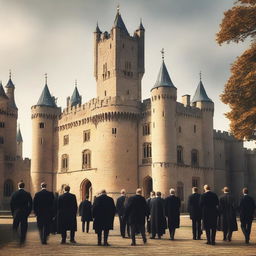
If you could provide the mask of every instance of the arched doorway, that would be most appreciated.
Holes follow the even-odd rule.
[[[153,189],[153,182],[151,177],[149,176],[148,176],[144,178],[143,183],[143,193],[145,198],[149,198],[150,197],[150,193]]]
[[[91,182],[87,179],[85,179],[81,184],[81,199],[84,200],[86,195],[90,196],[89,197],[89,200],[92,201],[92,186]]]

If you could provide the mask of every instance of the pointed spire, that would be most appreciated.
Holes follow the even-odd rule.
[[[95,33],[100,33],[98,34],[102,33],[101,30],[100,31],[98,24],[98,20],[97,23]]]
[[[202,74],[200,70],[199,77],[200,80],[195,93],[192,100],[192,103],[199,102],[212,102],[212,101],[208,96],[205,90],[204,86],[202,82]]]
[[[45,85],[40,97],[36,105],[39,106],[40,106],[57,107],[55,102],[54,97],[51,96],[47,83],[47,74],[45,74]]]
[[[18,123],[18,128],[16,137],[16,141],[19,142],[23,142],[23,140],[20,129],[20,125]]]
[[[173,84],[170,77],[164,61],[164,49],[161,50],[162,58],[162,64],[159,71],[158,75],[157,80],[154,86],[151,90],[155,88],[162,87],[171,87],[176,88]]]
[[[125,25],[121,16],[120,11],[119,4],[117,7],[117,12],[114,22],[114,27],[117,27],[123,31],[128,35],[129,35],[128,31]]]
[[[142,18],[140,18],[140,21],[139,30],[141,30],[145,31],[145,29],[142,23]]]
[[[11,70],[9,70],[9,79],[7,85],[4,87],[9,88],[15,88],[15,87],[12,81],[11,77],[12,75]]]
[[[79,104],[81,104],[81,97],[78,91],[77,86],[77,79],[75,82],[75,88],[71,97],[70,102],[71,107],[75,106]]]
[[[0,81],[0,98],[8,99],[8,97],[5,92],[2,84],[2,81]]]

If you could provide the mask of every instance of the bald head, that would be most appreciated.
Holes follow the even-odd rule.
[[[223,190],[224,193],[229,193],[230,191],[228,187],[224,187]]]
[[[169,190],[170,194],[171,195],[175,195],[175,190],[176,189],[172,188]]]
[[[124,189],[123,189],[120,191],[121,195],[125,195],[126,194],[126,190]]]
[[[211,190],[209,185],[207,184],[205,184],[204,187],[203,187],[205,192],[210,191]]]
[[[104,189],[103,188],[100,192],[100,194],[107,194],[106,190]]]

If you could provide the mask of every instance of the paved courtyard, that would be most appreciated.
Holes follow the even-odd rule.
[[[166,235],[160,240],[157,239],[153,240],[148,239],[148,243],[144,246],[140,237],[137,240],[138,247],[130,247],[131,239],[124,239],[119,236],[119,227],[117,217],[115,220],[115,230],[110,232],[109,242],[112,246],[108,247],[103,247],[96,246],[96,236],[92,229],[89,234],[81,233],[81,223],[78,217],[78,221],[79,228],[76,237],[77,244],[73,245],[68,243],[65,245],[60,245],[60,235],[51,235],[47,245],[40,245],[39,238],[34,218],[29,218],[29,230],[27,238],[27,242],[25,246],[21,248],[19,247],[17,242],[12,241],[11,225],[12,221],[10,217],[0,217],[0,256],[25,255],[40,255],[45,256],[56,255],[101,255],[105,256],[112,255],[128,256],[143,255],[145,256],[150,255],[226,255],[256,255],[256,222],[253,223],[251,242],[252,243],[246,246],[240,227],[239,231],[234,233],[232,242],[222,242],[222,233],[218,232],[215,246],[205,245],[205,233],[202,241],[195,241],[191,239],[191,224],[189,218],[186,216],[181,216],[181,228],[176,231],[176,240],[172,241],[168,239],[168,235]]]

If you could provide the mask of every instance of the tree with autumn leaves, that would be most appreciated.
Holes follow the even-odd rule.
[[[231,70],[231,75],[226,84],[221,99],[225,104],[228,104],[231,110],[226,114],[227,118],[231,121],[230,128],[231,131],[237,139],[256,140],[256,0],[237,0],[233,7],[224,13],[224,17],[220,26],[220,30],[216,39],[219,44],[234,42],[237,43],[242,42],[246,39],[251,40],[250,48],[248,49],[240,56],[236,60],[232,65]]]

